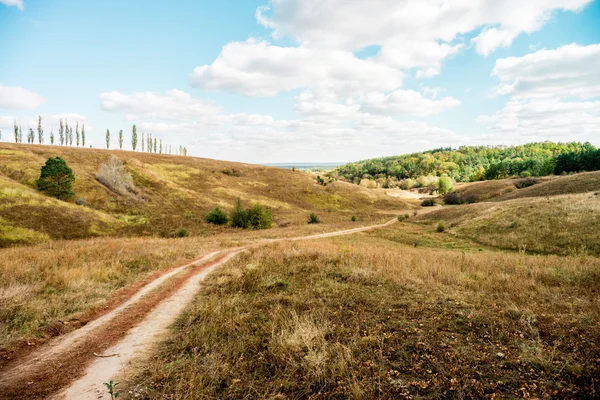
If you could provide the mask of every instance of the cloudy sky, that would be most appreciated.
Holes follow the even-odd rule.
[[[125,131],[127,148],[132,124],[174,146],[185,145],[193,156],[252,162],[309,162],[346,161],[417,151],[442,146],[510,144],[541,140],[591,142],[600,146],[600,0],[292,0],[146,1],[0,0],[0,128],[3,142],[11,139],[13,121],[34,128],[36,115],[42,115],[46,132],[58,130],[59,117],[85,124],[89,143],[102,148],[106,129],[113,131],[113,148],[119,128]]]

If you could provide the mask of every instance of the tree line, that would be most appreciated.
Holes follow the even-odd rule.
[[[73,146],[74,140],[76,147],[85,147],[86,142],[85,129],[84,123],[79,130],[79,121],[76,122],[75,131],[75,135],[73,135],[73,125],[69,126],[68,120],[59,119],[59,128],[58,137],[56,137],[52,129],[49,136],[51,146],[55,144],[63,146]],[[187,156],[187,147],[181,146],[175,147],[175,154],[171,145],[164,144],[162,139],[158,139],[150,134],[145,135],[142,131],[141,140],[141,151],[145,152],[163,154],[174,154]],[[37,133],[30,127],[28,132],[26,132],[26,139],[28,144],[34,144],[37,138],[38,144],[45,144],[44,131],[42,125],[42,117],[38,115]],[[22,127],[15,121],[13,125],[14,137],[15,143],[23,143],[23,136]],[[137,125],[133,124],[132,129],[131,143],[133,151],[137,151],[138,145]],[[123,130],[120,129],[118,139],[119,149],[123,150]],[[105,138],[106,144],[106,148],[110,150],[110,130],[107,128]]]
[[[442,148],[404,155],[370,159],[346,164],[337,168],[333,173],[339,178],[358,184],[363,179],[375,180],[383,186],[394,187],[397,182],[404,180],[415,180],[428,176],[448,176],[458,182],[465,182],[506,178],[516,176],[539,176],[586,171],[600,170],[600,150],[588,142],[584,143],[577,142],[557,143],[547,141],[515,146],[462,146],[457,149]]]

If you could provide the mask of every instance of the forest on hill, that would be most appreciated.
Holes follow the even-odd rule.
[[[382,187],[402,187],[407,188],[419,186],[418,181],[426,177],[438,177],[446,175],[458,182],[467,182],[515,177],[539,176],[586,171],[600,170],[600,149],[589,143],[572,142],[558,143],[547,141],[515,146],[462,146],[457,149],[441,148],[404,155],[370,159],[346,164],[335,169],[336,177],[358,184],[364,179],[375,181]]]

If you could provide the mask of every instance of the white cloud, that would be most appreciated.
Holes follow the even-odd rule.
[[[153,92],[138,92],[128,95],[117,92],[105,92],[100,94],[102,108],[107,111],[126,114],[126,120],[134,120],[140,115],[168,119],[179,119],[191,117],[200,117],[208,115],[214,115],[220,113],[222,109],[210,103],[192,98],[190,94],[177,89],[171,89],[164,94]]]
[[[302,47],[285,47],[275,46],[263,41],[250,40],[243,42],[233,42],[224,46],[219,56],[212,64],[196,67],[190,77],[192,85],[208,89],[215,89],[236,92],[251,96],[273,96],[279,92],[308,87],[328,89],[340,93],[352,94],[366,90],[391,90],[401,85],[404,74],[397,69],[369,60],[356,58],[352,52],[343,50],[327,50]]]
[[[332,0],[325,2],[298,0],[271,0],[269,6],[257,9],[257,21],[272,30],[275,38],[290,36],[303,46],[351,49],[359,49],[371,45],[382,45],[382,51],[387,51],[385,42],[400,40],[415,43],[427,41],[431,47],[437,41],[450,42],[462,34],[485,27],[477,41],[478,51],[489,52],[499,46],[510,44],[513,38],[522,33],[530,33],[541,28],[550,18],[554,10],[579,11],[593,0],[531,0],[524,2],[520,0],[483,0],[479,1],[463,0],[446,1],[442,0],[375,0],[366,2],[362,0]]]
[[[3,4],[7,6],[14,6],[18,8],[22,11],[24,10],[24,7],[23,0],[0,0],[0,4]]]
[[[492,72],[502,82],[496,89],[497,94],[523,98],[562,97],[576,97],[585,99],[600,96],[600,44],[584,46],[573,44],[569,44],[553,50],[542,49],[521,57],[511,57],[498,59]]]
[[[576,141],[595,140],[600,136],[600,100],[592,101],[600,95],[600,45],[581,46],[576,44],[571,44],[552,50],[542,49],[524,56],[498,59],[492,72],[502,82],[496,89],[497,95],[507,95],[511,98],[502,109],[491,115],[480,115],[476,121],[487,125],[493,134],[504,135],[508,138],[517,136],[531,140],[545,140]]]
[[[425,98],[418,92],[411,90],[397,90],[388,94],[378,93],[369,93],[362,98],[362,105],[361,110],[370,113],[388,115],[396,115],[427,116],[434,115],[452,109],[461,103],[460,101],[450,96],[438,100]]]
[[[509,101],[504,108],[492,115],[480,115],[476,121],[488,125],[491,131],[503,135],[512,135],[531,140],[579,141],[596,140],[600,135],[600,101],[580,102],[570,102],[553,99],[543,99],[534,101],[518,100]]]
[[[13,87],[0,85],[0,109],[14,109],[31,110],[36,108],[42,104],[44,100],[41,95],[21,87]]]

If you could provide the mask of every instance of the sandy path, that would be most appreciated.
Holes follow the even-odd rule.
[[[248,249],[284,241],[311,240],[351,234],[389,225],[396,222],[395,218],[387,223],[313,235],[291,238],[269,239],[250,245],[211,253],[189,264],[177,268],[149,283],[127,301],[107,314],[91,322],[85,326],[50,343],[20,362],[18,366],[4,372],[0,382],[6,384],[33,371],[52,357],[65,352],[83,342],[93,331],[118,317],[126,309],[166,281],[186,268],[199,265],[218,255],[226,255],[222,259],[190,277],[177,291],[161,302],[136,326],[124,333],[124,337],[97,357],[90,355],[93,360],[81,377],[73,381],[66,389],[55,395],[53,399],[81,400],[90,399],[110,399],[102,382],[127,376],[128,367],[134,359],[150,355],[153,346],[176,320],[198,291],[201,283],[206,276],[240,252]]]

